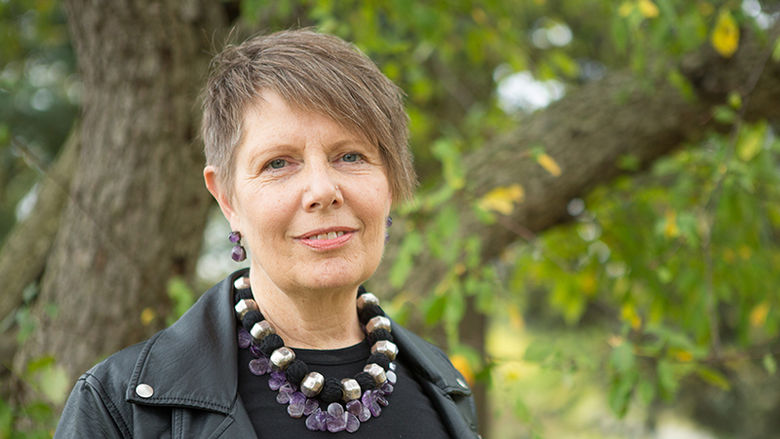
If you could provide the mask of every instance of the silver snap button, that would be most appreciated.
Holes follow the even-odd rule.
[[[142,397],[143,398],[149,398],[154,394],[154,390],[150,385],[146,384],[139,384],[136,388],[135,390],[138,396]]]
[[[467,384],[462,378],[458,377],[456,380],[457,382],[462,388],[467,389],[468,389],[468,385]]]

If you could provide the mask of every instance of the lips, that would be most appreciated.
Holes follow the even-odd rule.
[[[311,248],[319,250],[325,250],[337,248],[343,245],[350,240],[355,230],[353,229],[339,227],[337,228],[320,229],[305,233],[297,238],[300,242]]]

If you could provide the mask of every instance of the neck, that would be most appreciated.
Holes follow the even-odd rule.
[[[357,286],[337,289],[292,291],[283,291],[266,277],[262,270],[250,270],[250,280],[254,297],[264,317],[282,338],[287,346],[294,348],[315,349],[335,349],[351,346],[362,341],[365,337],[357,316],[356,307]]]

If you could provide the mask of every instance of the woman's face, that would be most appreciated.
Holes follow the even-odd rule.
[[[384,164],[377,149],[360,135],[346,129],[325,116],[292,108],[276,93],[267,91],[262,94],[263,102],[248,111],[243,124],[244,138],[236,153],[233,194],[232,198],[224,200],[223,210],[233,229],[241,232],[244,245],[248,246],[251,254],[251,267],[282,291],[355,287],[372,275],[380,262],[384,247],[385,225],[392,199]]]

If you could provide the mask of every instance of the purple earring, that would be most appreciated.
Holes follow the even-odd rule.
[[[232,259],[237,262],[240,262],[246,259],[246,252],[244,248],[240,243],[241,239],[241,234],[237,231],[232,231],[229,235],[229,241],[234,244],[231,254]]]
[[[385,242],[387,243],[389,240],[390,234],[389,236],[389,231],[387,231],[392,225],[392,217],[390,216],[388,216],[386,220],[386,225]]]

